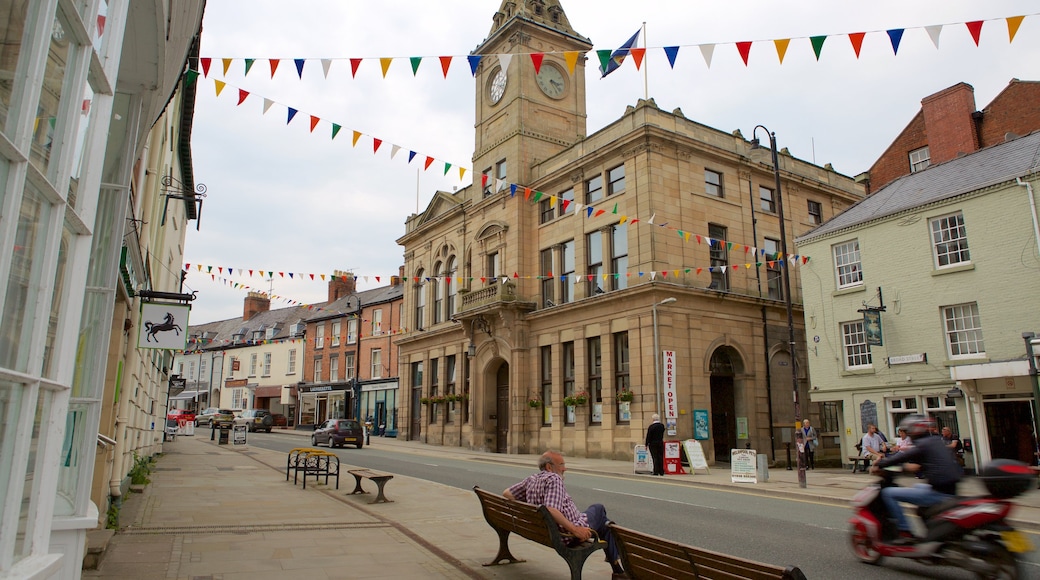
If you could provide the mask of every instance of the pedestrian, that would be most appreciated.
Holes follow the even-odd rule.
[[[951,428],[947,426],[943,426],[940,434],[945,446],[950,449],[958,463],[962,468],[964,465],[964,452],[963,445],[959,438],[953,435]]]
[[[814,470],[815,464],[815,451],[818,446],[818,434],[815,428],[812,427],[809,419],[804,419],[802,423],[802,430],[804,445],[806,456],[806,466],[810,469]]]
[[[861,439],[862,456],[871,458],[871,460],[875,461],[885,456],[885,445],[884,440],[878,432],[875,424],[868,424],[868,431]]]
[[[590,505],[584,512],[579,511],[565,487],[564,478],[566,467],[562,453],[550,449],[541,455],[538,462],[539,472],[506,489],[503,494],[507,499],[545,506],[562,531],[574,537],[577,542],[584,542],[590,539],[595,531],[601,541],[606,541],[605,553],[613,571],[613,578],[619,579],[626,578],[614,537],[608,526],[611,521],[607,519],[605,507],[598,503]]]
[[[897,452],[903,451],[910,448],[913,444],[905,428],[899,427],[897,431],[898,436],[895,441],[892,449]]]
[[[645,443],[650,453],[652,459],[653,467],[652,475],[657,476],[665,476],[664,463],[664,442],[665,428],[660,419],[660,415],[656,413],[652,415],[652,422],[648,428],[645,439]]]

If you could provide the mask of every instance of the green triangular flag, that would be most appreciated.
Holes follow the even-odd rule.
[[[245,58],[245,71],[244,75],[248,75],[256,59]]]
[[[185,82],[186,86],[189,86],[196,82],[196,80],[199,74],[198,71],[192,70],[187,70],[185,74]]]
[[[451,166],[451,164],[449,163],[445,163],[444,166],[444,175],[446,175],[449,170]]]
[[[612,211],[613,214],[617,214],[618,212],[618,205],[616,202],[615,204]]]
[[[608,64],[610,60],[611,50],[607,49],[603,50],[597,50],[597,55],[600,62],[600,70],[601,72],[607,69]]]
[[[825,36],[815,36],[810,38],[811,42],[817,61],[819,60],[823,45],[827,37]]]
[[[337,135],[341,128],[341,126],[335,123],[332,123],[332,134],[331,138],[334,139]]]
[[[410,57],[411,67],[413,71],[413,76],[417,75],[417,70],[422,61],[422,57]]]
[[[538,202],[542,195],[542,192],[538,191],[536,191],[534,196],[532,200],[532,202]]]

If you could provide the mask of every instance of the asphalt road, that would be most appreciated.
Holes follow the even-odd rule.
[[[973,578],[971,574],[955,568],[930,566],[902,560],[885,559],[880,567],[864,564],[855,559],[848,547],[847,521],[852,509],[808,500],[775,497],[738,489],[703,488],[655,478],[631,478],[570,472],[566,474],[567,487],[580,510],[592,503],[603,503],[611,519],[625,526],[692,545],[759,561],[782,565],[797,564],[810,579],[884,579],[907,578],[949,579]],[[533,472],[537,467],[523,468],[478,458],[425,456],[374,447],[333,449],[345,463],[427,480],[464,489],[477,485],[488,490],[501,491]],[[248,444],[267,449],[286,451],[301,444],[295,438],[251,432]],[[1040,561],[1036,551],[1025,558],[1024,572],[1028,578],[1040,578]]]

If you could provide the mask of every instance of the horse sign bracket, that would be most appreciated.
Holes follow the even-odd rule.
[[[169,199],[175,199],[183,201],[188,211],[187,219],[195,219],[198,232],[200,226],[201,216],[202,198],[206,197],[207,186],[200,183],[193,186],[185,184],[177,180],[170,175],[164,175],[161,180],[161,193],[165,196],[161,225],[165,225]]]

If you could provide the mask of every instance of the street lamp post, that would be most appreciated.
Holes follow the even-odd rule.
[[[653,323],[654,359],[655,363],[654,367],[655,371],[655,388],[656,410],[657,414],[661,414],[661,384],[660,361],[661,356],[659,350],[659,338],[657,308],[658,306],[673,303],[677,300],[675,297],[669,297],[659,302],[655,302],[652,307]]]
[[[354,362],[354,373],[352,391],[354,398],[354,418],[359,421],[362,421],[361,412],[361,385],[359,377],[359,368],[361,349],[360,343],[362,324],[361,316],[362,306],[360,298],[355,294],[348,297],[347,306],[354,306],[352,312],[356,321],[355,351]]]
[[[1034,452],[1040,461],[1040,377],[1037,376],[1040,372],[1037,368],[1036,359],[1035,342],[1036,338],[1034,332],[1022,332],[1022,338],[1024,339],[1029,367],[1029,372],[1032,384],[1033,391],[1034,443]]]
[[[769,139],[775,184],[777,210],[780,228],[780,246],[783,287],[789,337],[789,349],[795,421],[795,442],[799,441],[801,433],[800,429],[802,421],[796,362],[795,336],[790,278],[790,264],[788,260],[786,229],[781,188],[781,180],[775,134],[762,125],[757,125],[753,131],[753,137],[760,128],[767,133]],[[804,443],[797,446],[798,480],[800,488],[806,488],[806,461]],[[759,141],[756,136],[751,142],[752,149],[759,147]]]

